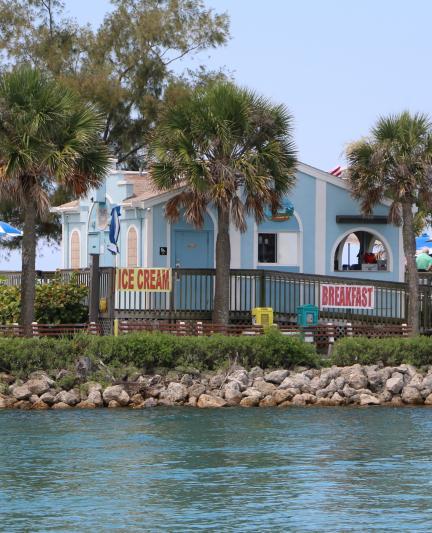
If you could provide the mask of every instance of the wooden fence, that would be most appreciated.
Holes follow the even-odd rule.
[[[298,306],[305,304],[320,306],[320,284],[374,285],[375,289],[375,309],[365,310],[327,308],[319,312],[321,322],[368,324],[401,324],[406,322],[409,296],[405,283],[326,276],[265,270],[255,270],[233,269],[230,274],[230,320],[235,323],[251,323],[251,308],[256,307],[271,307],[274,311],[275,320],[280,324],[291,324],[296,322],[297,310]],[[115,268],[100,268],[100,298],[106,299],[107,309],[100,312],[100,320],[108,332],[112,319],[141,319],[179,321],[191,320],[211,321],[214,297],[214,269],[172,269],[173,287],[171,292],[152,293],[136,291],[114,291]],[[420,292],[418,305],[421,331],[426,332],[432,331],[432,273],[420,274]],[[56,276],[65,281],[72,281],[90,286],[90,273],[88,269],[38,273],[38,283],[50,283]],[[20,272],[0,272],[0,283],[11,285],[20,285]]]

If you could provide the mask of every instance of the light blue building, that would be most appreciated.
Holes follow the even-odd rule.
[[[404,277],[404,260],[401,229],[387,223],[388,205],[378,205],[371,217],[362,216],[358,203],[351,198],[347,183],[344,179],[299,162],[297,170],[295,187],[284,202],[289,215],[282,214],[274,219],[270,216],[259,226],[249,217],[246,233],[242,234],[233,227],[230,231],[232,256],[230,267],[246,269],[268,269],[324,275],[347,276],[357,278],[402,281]],[[170,224],[163,214],[166,201],[176,193],[161,192],[154,189],[148,174],[113,169],[100,189],[91,191],[86,198],[56,207],[62,218],[62,254],[63,268],[83,268],[89,266],[90,253],[99,253],[101,266],[214,268],[217,221],[216,210],[210,207],[206,215],[204,227],[198,230],[181,219],[177,224]],[[111,210],[116,205],[121,206],[121,228],[119,242],[120,253],[116,256],[111,254],[107,248],[109,242],[108,227]]]

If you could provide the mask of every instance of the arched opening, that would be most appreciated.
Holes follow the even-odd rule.
[[[80,257],[80,232],[77,230],[73,230],[71,234],[70,245],[70,267],[73,269],[79,269],[81,264]]]
[[[127,240],[127,267],[138,267],[138,238],[136,228],[133,226],[131,226],[128,231]]]
[[[356,230],[346,235],[339,241],[336,247],[333,260],[334,271],[388,271],[390,268],[390,254],[382,238],[372,232],[364,230]]]

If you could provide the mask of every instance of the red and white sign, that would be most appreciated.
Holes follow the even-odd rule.
[[[375,286],[353,285],[327,284],[320,285],[320,308],[342,308],[365,309],[374,309],[375,303]]]
[[[170,292],[172,289],[172,272],[170,268],[118,268],[116,272],[116,290],[127,291],[161,292]]]

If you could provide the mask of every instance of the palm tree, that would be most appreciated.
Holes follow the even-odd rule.
[[[22,248],[21,323],[28,329],[34,318],[36,235],[36,215],[44,216],[49,210],[49,197],[57,183],[65,186],[77,195],[82,195],[90,188],[99,184],[105,175],[108,167],[108,151],[99,139],[103,126],[103,120],[92,107],[80,101],[76,95],[55,81],[26,66],[22,66],[0,76],[0,197],[16,203],[24,212]]]
[[[362,211],[366,214],[371,214],[374,206],[384,199],[390,200],[389,221],[397,225],[402,224],[404,253],[406,260],[409,296],[408,320],[415,334],[419,331],[418,301],[419,293],[418,284],[419,280],[415,260],[415,230],[413,208],[420,205],[430,211],[432,204],[432,127],[429,117],[423,114],[411,114],[406,111],[400,114],[383,117],[378,120],[369,137],[353,143],[347,147],[348,175],[353,196],[361,201]]]
[[[166,205],[166,214],[169,220],[177,221],[183,208],[186,221],[202,228],[207,207],[211,204],[217,209],[218,219],[216,250],[216,271],[213,319],[215,323],[227,324],[229,317],[229,275],[231,254],[230,249],[229,227],[231,221],[242,232],[246,230],[246,216],[251,213],[259,224],[264,218],[265,207],[270,206],[273,212],[280,208],[282,198],[294,185],[294,173],[296,166],[296,152],[292,138],[292,117],[283,105],[275,105],[251,91],[226,82],[216,82],[205,87],[198,88],[166,110],[157,128],[152,146],[153,162],[151,168],[151,175],[157,187],[162,190],[180,190]]]

